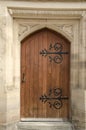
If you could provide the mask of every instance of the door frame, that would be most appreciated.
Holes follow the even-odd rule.
[[[44,25],[40,25],[40,27],[38,27],[38,25],[35,27],[35,29],[33,29],[30,31],[29,36],[31,34],[39,30],[42,29],[45,27],[46,28],[46,27],[58,33],[60,33],[62,35],[67,38],[66,39],[68,39],[70,41],[70,44],[73,44],[73,43],[71,43],[71,39],[73,38],[64,33],[63,30],[62,31],[61,30],[60,31],[58,29],[56,29],[56,27],[53,26],[53,25],[48,25],[46,26],[45,24]],[[70,106],[69,106],[70,108],[69,109],[70,111],[69,111],[69,120],[71,120],[72,117],[72,110],[71,110],[72,107],[71,106],[73,104],[71,103],[72,101],[71,101],[72,99],[71,99],[71,88],[73,88],[71,87],[71,68],[70,68],[70,86],[69,86],[69,89],[70,89]],[[43,118],[43,121],[46,121],[47,122],[47,121],[67,121],[67,119],[62,119],[62,118],[59,118],[59,119],[57,118],[56,120],[55,119],[51,119],[49,118],[49,119],[47,119],[45,118],[45,119]],[[20,118],[20,120],[25,122],[26,121],[27,122],[28,121],[28,122],[33,120],[34,121],[34,119],[33,118]],[[42,118],[35,118],[35,121],[42,121]],[[72,54],[70,54],[70,60],[71,60],[71,56]],[[24,38],[29,35],[24,36]],[[22,41],[22,38],[20,42]],[[70,67],[72,66],[70,65]],[[72,62],[72,61],[69,61]],[[28,34],[28,33],[27,33]],[[71,46],[70,46],[71,47]],[[71,48],[70,48],[71,49]],[[70,63],[71,64],[71,63]]]
[[[35,31],[43,28],[46,27],[50,29],[54,30],[60,33],[66,37],[71,43],[71,55],[70,76],[70,80],[71,98],[71,102],[70,104],[71,108],[70,113],[72,112],[72,118],[76,118],[73,115],[75,115],[75,113],[73,114],[73,105],[76,110],[77,110],[74,105],[78,103],[75,100],[73,95],[77,94],[77,90],[75,90],[76,84],[79,82],[77,81],[76,81],[75,77],[79,78],[77,76],[79,72],[79,68],[77,67],[75,72],[74,65],[76,62],[74,61],[77,61],[77,65],[78,64],[80,59],[76,56],[73,55],[79,55],[79,44],[81,41],[81,37],[79,33],[78,34],[79,28],[79,21],[82,15],[81,12],[78,11],[78,13],[79,15],[76,14],[76,11],[70,11],[69,13],[69,10],[65,11],[65,13],[64,15],[63,11],[59,12],[55,15],[53,11],[53,13],[52,18],[46,16],[46,13],[48,16],[48,9],[44,10],[43,11],[44,14],[40,14],[41,9],[38,10],[34,9],[33,14],[33,16],[31,16],[31,12],[29,13],[28,14],[29,19],[23,19],[22,13],[21,13],[22,11],[19,12],[19,11],[18,7],[16,10],[18,10],[18,13],[12,14],[11,15],[15,18],[14,21],[13,28],[14,26],[14,32],[13,30],[14,38],[14,42],[15,44],[13,45],[14,49],[14,57],[15,61],[14,70],[14,75],[16,79],[14,82],[14,86],[18,93],[19,98],[20,96],[20,55],[21,41],[27,36]],[[18,16],[22,19],[18,19],[17,14],[18,14],[20,13],[20,15]],[[11,11],[13,10],[13,11],[16,9],[14,9],[10,7]],[[20,113],[18,116],[18,119],[20,119]],[[36,17],[33,22],[34,15]],[[18,111],[20,110],[20,106],[19,105]],[[58,17],[58,14],[60,14],[60,17]],[[20,98],[18,100],[20,103]],[[52,8],[51,15],[53,10]],[[34,12],[37,11],[37,14]],[[68,17],[67,14],[68,14],[69,14]],[[45,11],[47,10],[47,12]],[[39,15],[38,13],[39,11]],[[78,17],[78,21],[77,19]],[[27,10],[26,11],[27,13]],[[66,14],[66,17],[65,15]],[[70,16],[70,19],[69,17]]]
[[[35,27],[35,29],[33,29],[30,31],[29,35],[41,29],[43,29],[44,27],[46,28],[46,27],[56,32],[61,34],[62,35],[67,38],[66,39],[68,39],[70,41],[70,44],[73,44],[71,40],[72,38],[63,32],[63,29],[61,33],[61,30],[60,31],[58,29],[56,29],[56,27],[54,27],[53,25],[47,25],[47,26],[46,25],[40,25],[40,27],[38,27],[38,25]],[[70,65],[70,86],[69,86],[69,89],[70,89],[70,106],[69,106],[70,108],[69,108],[70,111],[69,111],[69,120],[71,120],[72,119],[72,111],[71,108],[73,107],[71,106],[72,105],[72,101],[71,101],[72,99],[71,99],[71,88],[73,88],[71,87],[71,71],[73,70],[71,69],[71,65]],[[58,118],[55,120],[55,119],[51,119],[49,118],[49,119],[46,119],[46,118],[45,119],[43,118],[43,120],[47,122],[47,121],[67,121],[67,119],[62,119],[62,118],[59,118],[59,119]],[[21,121],[26,121],[26,122],[28,121],[28,122],[33,120],[34,121],[34,119],[31,118],[20,118]],[[35,118],[35,121],[42,121],[42,118],[40,118],[38,119],[38,118]],[[70,54],[70,62],[73,62],[71,61],[71,56],[72,54]],[[24,36],[25,39],[25,36]],[[74,79],[73,80],[74,81]],[[28,35],[27,35],[28,36]],[[20,41],[21,42],[21,41]],[[70,49],[71,49],[71,48]],[[71,63],[70,63],[71,64]]]

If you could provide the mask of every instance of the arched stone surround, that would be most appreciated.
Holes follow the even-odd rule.
[[[85,65],[86,59],[85,55],[86,51],[86,40],[85,36],[86,28],[86,17],[85,19],[86,12],[81,10],[72,10],[74,11],[68,10],[62,11],[62,7],[60,10],[48,9],[46,6],[46,10],[40,9],[39,8],[31,9],[28,6],[28,9],[17,8],[13,8],[12,4],[9,8],[9,2],[6,6],[7,10],[4,11],[6,15],[5,22],[7,23],[2,23],[5,27],[5,34],[3,33],[3,37],[5,35],[5,37],[3,42],[5,47],[6,51],[4,59],[4,68],[3,75],[5,75],[5,80],[3,93],[5,93],[5,103],[6,101],[5,108],[5,114],[3,118],[3,123],[1,119],[0,118],[0,122],[4,124],[4,123],[11,124],[9,123],[19,122],[20,120],[20,60],[21,40],[22,40],[27,36],[35,31],[45,27],[56,31],[60,33],[66,37],[71,43],[71,54],[70,79],[71,99],[71,119],[74,124],[75,122],[76,127],[80,127],[84,128],[85,126],[85,117],[86,113],[85,106],[85,89],[86,87],[85,82],[86,70]],[[15,126],[16,125],[12,126],[15,127]]]
[[[17,43],[18,43],[16,47],[16,48],[20,48],[18,50],[18,52],[20,52],[21,42],[24,38],[32,33],[45,27],[46,27],[60,33],[68,39],[71,43],[71,62],[70,73],[71,71],[70,76],[70,83],[71,99],[71,110],[70,112],[72,115],[71,119],[77,122],[78,120],[78,118],[76,114],[77,114],[78,112],[78,115],[80,111],[81,110],[77,109],[77,98],[80,98],[80,93],[82,93],[81,96],[82,94],[81,98],[83,99],[82,104],[84,103],[84,93],[79,90],[80,85],[79,84],[79,63],[80,61],[79,57],[80,41],[79,36],[80,38],[80,33],[78,33],[79,31],[79,26],[80,24],[78,20],[69,20],[65,21],[65,19],[62,23],[62,20],[56,20],[56,19],[52,21],[53,20],[47,20],[44,18],[40,23],[39,19],[34,20],[34,23],[33,20],[29,19],[27,21],[23,19],[23,22],[19,20],[18,19],[14,20],[14,24],[17,24],[18,28],[18,39],[19,39]],[[17,67],[15,67],[15,70],[16,75],[18,74],[18,70],[16,70]],[[20,58],[20,53],[16,53],[19,54],[19,56],[17,54],[16,57],[19,57],[19,60]],[[18,67],[18,63],[18,62],[20,63],[20,61],[18,60],[18,61],[16,61]],[[19,68],[20,66],[21,65],[19,63]],[[14,83],[16,84],[19,82]],[[81,104],[80,102],[79,106]],[[18,79],[20,79],[19,77]],[[19,73],[20,75],[20,72]],[[77,111],[77,113],[76,112]]]

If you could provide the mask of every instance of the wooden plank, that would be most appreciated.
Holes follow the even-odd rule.
[[[39,84],[38,93],[39,91],[38,96],[40,99],[41,94],[42,96],[43,90],[43,58],[39,53],[39,71],[38,69],[39,73]],[[36,117],[43,117],[43,103],[39,100],[38,105],[38,116]],[[39,52],[43,49],[42,42],[42,32],[40,32],[38,38],[39,48]]]
[[[43,75],[42,73],[43,79],[43,87],[42,85],[43,89],[42,95],[43,93],[43,95],[46,94],[47,86],[47,66],[48,68],[47,63],[47,57],[43,57]],[[47,51],[47,31],[45,29],[42,33],[42,47],[46,49]],[[43,117],[46,117],[47,108],[46,107],[47,104],[43,104]]]
[[[31,55],[31,50],[30,45],[31,47],[31,42],[30,37],[27,41],[26,46],[26,97],[25,101],[26,105],[26,116],[27,118],[30,114],[30,97],[31,99],[30,94],[30,78],[31,70],[30,72],[31,68],[31,63],[30,65],[31,60],[30,53]]]
[[[56,77],[58,77],[58,75],[56,73],[57,64],[53,62],[55,61],[52,60],[51,65],[51,77],[50,81],[51,79],[50,83],[51,81],[50,88],[50,89],[54,90],[57,86],[56,81]],[[48,44],[49,47],[51,42],[52,45],[53,47],[56,42],[56,38],[55,34],[52,33],[54,32],[48,32],[49,36],[48,35],[49,40],[48,42],[49,46]],[[58,110],[53,107],[55,106],[52,106],[52,110],[50,107],[49,109],[50,113],[49,111],[49,117],[53,117],[51,118],[55,117],[54,118],[56,117],[56,113],[59,113],[56,111]],[[55,51],[54,48],[51,48],[50,52],[51,51]],[[56,56],[54,54],[50,56],[53,58]],[[55,101],[53,99],[52,103],[53,105]],[[53,92],[52,94],[54,96],[55,96]]]
[[[25,88],[26,84],[22,82],[23,74],[25,74],[26,70],[26,65],[25,67],[26,61],[25,59],[26,55],[26,47],[25,43],[22,43],[21,46],[21,83],[20,96],[21,101],[20,104],[20,109],[21,117],[25,117]]]
[[[33,70],[34,66],[33,68],[34,64],[34,40],[29,40],[29,41],[28,45],[29,43],[30,55],[28,50],[27,60],[29,60],[29,67],[29,71],[27,71],[27,74],[29,72],[28,79],[29,78],[28,80],[27,78],[27,82],[29,82],[29,84],[28,88],[29,86],[28,90],[26,89],[28,95],[29,93],[29,96],[25,95],[27,96],[28,99],[29,97],[29,100],[27,99],[29,103],[28,106],[29,104],[28,111],[28,115],[29,117],[33,117],[33,88],[34,90],[33,86],[34,80],[33,82],[34,76],[34,72],[33,74],[34,68]],[[32,48],[33,48],[33,49],[32,50]],[[29,59],[28,58],[29,56]]]
[[[38,95],[39,81],[39,68],[38,64],[39,60],[39,56],[38,43],[39,45],[38,40],[38,36],[37,34],[34,38],[34,91],[33,89],[34,95],[34,108],[33,106],[34,113],[34,117],[37,117],[38,115],[38,108],[39,110],[38,105],[39,99]]]
[[[50,88],[51,90],[52,88],[52,62],[50,62],[49,57],[48,55],[47,57],[47,62],[48,66],[47,73],[47,79],[48,77],[47,82],[48,82],[47,85],[48,83],[47,88],[47,95],[49,95]],[[49,50],[50,43],[52,43],[52,38],[49,31],[47,29],[47,49]],[[51,109],[49,104],[47,104],[47,116],[48,118],[51,117],[51,113],[52,115],[51,110]]]

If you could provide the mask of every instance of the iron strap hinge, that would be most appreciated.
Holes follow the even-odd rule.
[[[43,50],[42,51],[41,49],[40,54],[42,54],[42,56],[47,56],[49,54],[60,54],[58,55],[64,54],[68,54],[68,52],[50,52],[45,49]]]
[[[61,55],[65,54],[69,54],[69,52],[65,52],[61,50],[63,50],[63,47],[61,43],[55,43],[54,45],[50,44],[48,52],[46,49],[41,50],[40,53],[41,55],[46,57],[48,55],[50,62],[54,61],[54,62],[58,64],[62,62],[63,60],[63,56]],[[55,54],[54,56],[50,56],[54,54]],[[49,50],[54,49],[51,51]]]
[[[45,95],[47,94],[41,95],[40,100],[44,103],[48,102],[47,103],[49,104],[50,108],[60,109],[63,105],[63,104],[62,100],[66,100],[70,99],[66,96],[62,96],[62,89],[60,88],[53,88],[55,89],[50,89],[48,95],[49,96]]]

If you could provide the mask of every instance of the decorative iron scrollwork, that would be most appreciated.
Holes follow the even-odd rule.
[[[48,51],[45,49],[41,50],[40,53],[41,55],[47,57],[45,56],[49,55],[49,59],[51,63],[53,61],[58,64],[62,62],[63,60],[62,54],[63,55],[64,54],[68,54],[68,52],[62,52],[63,48],[62,44],[58,43],[53,44],[55,45],[50,44],[49,49],[50,50]],[[52,54],[56,54],[53,56],[51,56]],[[52,48],[54,50],[50,51]]]
[[[54,89],[50,89],[48,95],[49,96],[45,95],[47,94],[41,95],[40,100],[44,103],[48,102],[46,103],[48,103],[50,108],[60,109],[63,105],[62,100],[68,100],[68,97],[66,96],[62,96],[62,89],[60,88],[56,88]]]

